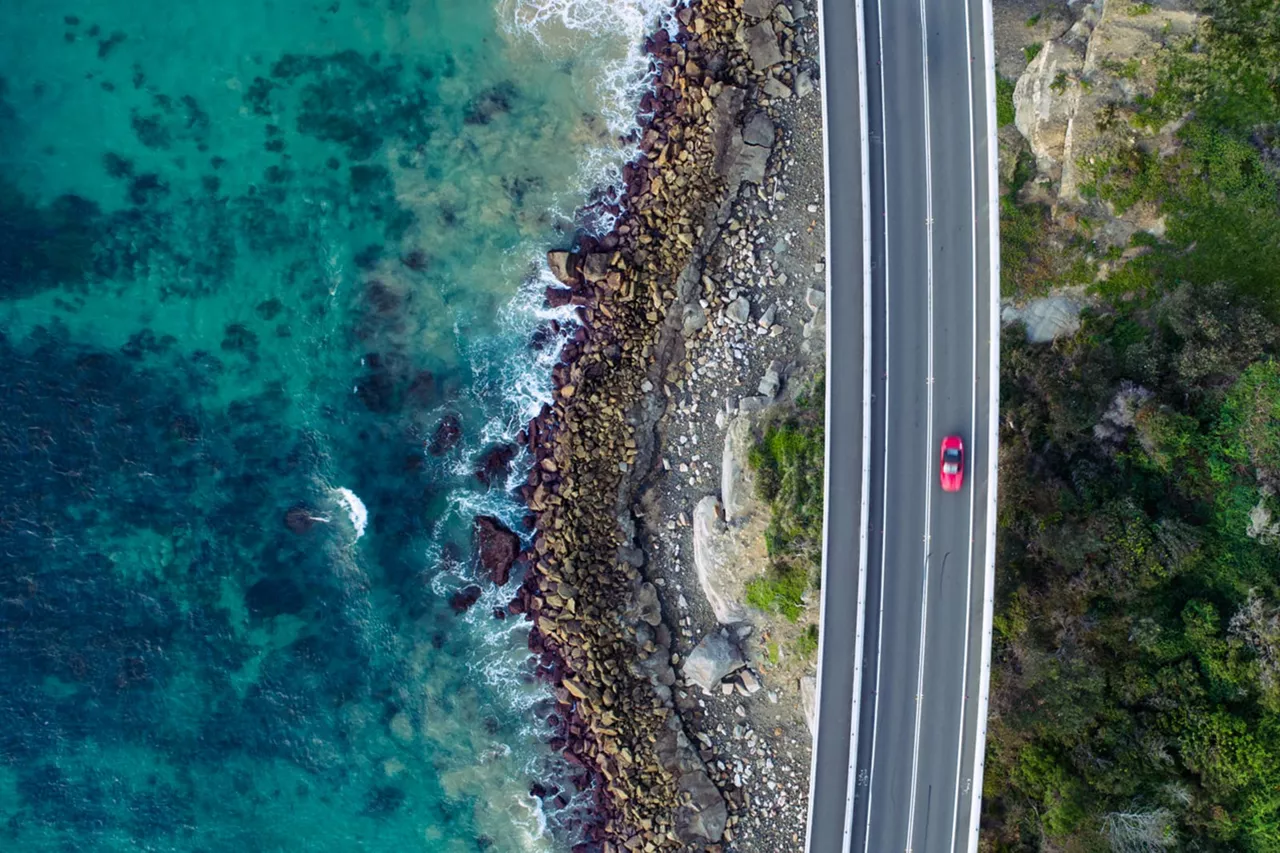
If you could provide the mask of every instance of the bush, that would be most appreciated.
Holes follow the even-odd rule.
[[[996,102],[997,124],[1001,127],[1015,123],[1016,118],[1016,112],[1013,99],[1015,87],[1015,82],[1003,76],[996,76]]]
[[[791,621],[796,621],[804,610],[803,597],[809,588],[809,572],[801,566],[782,564],[771,567],[765,576],[751,580],[747,585],[747,600],[749,604],[763,611],[780,613]]]
[[[810,624],[806,629],[796,640],[795,644],[797,653],[803,658],[810,658],[817,653],[819,642],[819,626],[816,624]]]

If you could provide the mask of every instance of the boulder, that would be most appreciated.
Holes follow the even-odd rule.
[[[750,302],[746,296],[740,296],[729,304],[725,310],[725,316],[731,322],[738,324],[743,324],[747,322],[750,316]]]
[[[1177,147],[1176,125],[1153,133],[1137,131],[1123,114],[1139,97],[1154,95],[1161,63],[1158,55],[1170,42],[1197,32],[1198,16],[1175,2],[1158,4],[1140,15],[1131,14],[1131,3],[1101,1],[1079,6],[1078,18],[1062,37],[1046,41],[1018,80],[1013,93],[1017,128],[1030,144],[1040,178],[1057,184],[1057,198],[1076,205],[1085,202],[1078,189],[1088,180],[1080,170],[1091,158],[1136,144],[1166,154]]]
[[[765,94],[772,99],[779,100],[785,100],[791,97],[792,93],[791,88],[784,83],[773,76],[768,76],[762,84],[762,88]]]
[[[749,58],[754,69],[759,72],[764,72],[769,68],[782,62],[783,57],[778,45],[776,35],[771,23],[766,20],[753,26],[746,28],[745,33]]]
[[[757,573],[768,557],[763,534],[767,521],[763,512],[739,519],[739,524],[729,526],[722,520],[723,508],[717,496],[706,496],[695,506],[692,521],[695,570],[701,590],[720,623],[733,624],[747,620],[748,613],[743,605],[747,581]]]
[[[481,454],[474,475],[479,482],[487,487],[496,482],[502,482],[508,475],[511,461],[516,457],[517,449],[514,444],[503,443],[492,446]]]
[[[519,537],[496,518],[491,516],[475,516],[473,529],[476,551],[479,562],[490,574],[495,584],[501,587],[508,582],[510,569],[519,555],[520,547]]]
[[[755,479],[748,463],[749,454],[755,442],[754,421],[748,414],[740,414],[729,422],[722,453],[720,489],[725,523],[740,526],[746,521],[761,514],[763,507],[755,493]]]
[[[567,288],[549,286],[545,288],[545,297],[546,303],[549,308],[558,308],[570,304],[573,294],[571,290]]]
[[[1067,134],[1080,102],[1081,88],[1076,85],[1062,85],[1063,81],[1079,79],[1084,66],[1085,48],[1083,44],[1055,40],[1046,42],[1016,83],[1014,92],[1015,118],[1018,129],[1028,141],[1036,157],[1038,173],[1054,181],[1063,178],[1063,163],[1072,155]]]
[[[1047,343],[1062,337],[1073,336],[1081,327],[1080,313],[1084,303],[1072,294],[1060,293],[1032,300],[1021,306],[1006,303],[1002,308],[1001,315],[1002,324],[1007,326],[1020,321],[1024,324],[1028,341],[1032,343]]]
[[[684,660],[681,666],[681,674],[687,682],[697,685],[708,694],[727,676],[746,666],[746,662],[740,650],[728,637],[723,629],[705,636]]]
[[[683,308],[682,331],[683,335],[687,338],[691,337],[706,326],[707,322],[706,312],[698,302],[690,302]]]
[[[816,677],[812,675],[807,675],[799,678],[799,690],[802,708],[807,726],[812,734],[816,734]]]
[[[795,93],[798,98],[805,98],[815,90],[816,86],[816,82],[812,72],[805,72],[797,75],[795,82]]]
[[[772,400],[776,398],[781,387],[783,367],[779,361],[773,360],[769,365],[757,388],[759,394]]]
[[[479,586],[472,584],[456,591],[450,596],[449,601],[450,606],[456,615],[464,612],[468,609],[480,598],[482,591]]]
[[[550,272],[563,284],[570,285],[574,283],[572,272],[572,256],[570,252],[561,250],[547,252],[547,262]]]
[[[743,181],[762,184],[766,175],[768,159],[772,149],[761,145],[747,144],[740,133],[735,133],[731,139],[726,156],[724,172],[732,195]]]
[[[764,111],[758,110],[752,114],[743,127],[742,134],[743,139],[748,145],[761,146],[771,148],[774,142],[776,129],[772,121]]]
[[[767,18],[778,4],[778,0],[743,0],[742,9],[745,14],[755,18]]]
[[[723,837],[728,819],[728,810],[722,795],[705,771],[686,772],[681,778],[679,788],[682,795],[687,794],[689,799],[676,809],[675,822],[677,835],[681,841],[687,844],[717,843]]]
[[[586,280],[594,283],[602,281],[608,276],[611,254],[606,252],[598,252],[587,255],[583,266],[583,275]]]

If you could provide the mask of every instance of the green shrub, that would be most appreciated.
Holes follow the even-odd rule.
[[[1023,51],[1026,62],[1029,63],[1033,61],[1043,48],[1043,43],[1039,42],[1035,42],[1025,47],[1024,46]]]
[[[996,102],[997,124],[1001,127],[1015,123],[1016,113],[1013,99],[1015,86],[1014,81],[1002,76],[996,76]]]
[[[810,658],[817,653],[819,642],[819,626],[816,624],[810,624],[802,634],[796,639],[795,643],[796,651],[801,658]]]
[[[796,621],[804,610],[803,597],[809,588],[809,572],[802,566],[787,564],[774,564],[764,576],[749,581],[747,585],[747,602],[760,610],[779,613],[791,621]]]

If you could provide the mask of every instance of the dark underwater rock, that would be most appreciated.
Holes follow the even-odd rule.
[[[284,578],[265,578],[253,584],[245,594],[245,603],[252,615],[260,617],[272,617],[284,614],[296,614],[302,610],[304,605],[304,596],[301,588],[291,580]]]
[[[442,418],[435,431],[428,448],[431,454],[437,456],[442,455],[455,446],[462,437],[462,429],[460,421],[456,415],[450,414]]]
[[[287,528],[292,532],[299,535],[309,532],[317,520],[310,509],[305,504],[298,504],[289,508],[285,513],[284,522]]]

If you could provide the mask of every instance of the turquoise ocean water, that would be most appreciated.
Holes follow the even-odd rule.
[[[559,766],[542,743],[549,690],[532,679],[522,624],[492,616],[511,594],[485,582],[482,600],[458,616],[448,596],[474,579],[469,530],[475,512],[495,513],[517,529],[521,513],[504,489],[522,474],[486,486],[473,475],[479,453],[511,436],[542,402],[556,345],[544,331],[542,250],[572,234],[574,213],[617,174],[646,67],[638,46],[657,21],[657,3],[563,0],[7,0],[0,33],[0,851],[536,851],[562,849],[569,838],[529,792],[533,780],[558,780]]]

